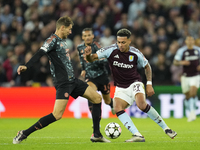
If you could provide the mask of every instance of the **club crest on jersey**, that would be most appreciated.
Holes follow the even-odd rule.
[[[129,56],[129,61],[132,62],[134,58],[134,56],[132,55]]]

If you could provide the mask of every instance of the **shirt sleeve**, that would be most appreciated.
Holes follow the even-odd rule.
[[[80,63],[82,67],[82,70],[85,70],[85,61],[83,56],[81,56],[85,54],[80,52],[82,51],[81,47],[77,47],[77,48],[79,55]],[[84,50],[83,49],[83,51],[84,51]]]
[[[42,56],[46,54],[44,51],[45,50],[39,49],[41,50],[38,50],[35,54],[26,64],[27,69],[31,68],[34,64],[35,63],[38,61],[39,61],[39,60]]]
[[[148,63],[148,61],[145,57],[140,51],[138,54],[137,52],[138,60],[138,67],[143,67],[144,68]]]
[[[113,43],[113,45],[106,47],[102,48],[97,51],[98,59],[105,58],[109,58],[114,49],[116,49],[116,47]]]
[[[183,50],[184,49],[178,49],[176,55],[174,57],[175,60],[180,61],[182,60]]]

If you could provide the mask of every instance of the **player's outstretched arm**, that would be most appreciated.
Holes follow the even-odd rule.
[[[92,54],[92,50],[90,46],[88,46],[84,49],[86,50],[84,51],[86,56],[86,60],[89,62],[94,62],[92,61],[98,60],[98,55],[96,53]]]
[[[152,72],[150,64],[148,63],[145,67],[145,73],[147,81],[146,89],[146,93],[148,97],[153,95],[154,94],[155,94],[154,90],[152,86]]]
[[[179,65],[188,66],[190,65],[190,62],[186,60],[178,61],[179,60],[174,60],[173,63],[174,65],[179,66]]]
[[[20,65],[17,70],[18,75],[22,74],[20,73],[26,71],[27,69],[28,68],[24,65]]]

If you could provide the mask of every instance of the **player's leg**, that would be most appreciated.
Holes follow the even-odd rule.
[[[41,118],[34,124],[30,127],[28,129],[19,131],[17,135],[13,140],[13,144],[18,144],[23,140],[27,138],[30,134],[37,130],[39,130],[43,128],[56,121],[57,120],[61,119],[61,118],[63,114],[68,101],[69,100],[63,99],[57,99],[55,102],[53,113],[49,113],[51,114],[45,116]]]
[[[114,100],[114,109],[116,113],[116,114],[119,119],[123,124],[133,135],[137,135],[142,136],[139,132],[137,128],[136,127],[128,114],[124,111],[125,109],[129,104],[125,101],[122,99],[118,97],[115,97]]]
[[[84,97],[89,100],[89,101],[93,103],[92,120],[93,118],[93,134],[90,139],[91,139],[92,142],[110,142],[110,141],[104,138],[101,133],[99,127],[100,122],[101,118],[101,102],[102,98],[100,94],[99,94],[90,86],[88,86],[83,95],[83,97]]]
[[[96,92],[97,90],[97,88],[95,84],[90,81],[86,83],[88,84],[88,85],[92,87]],[[88,106],[91,113],[92,113],[92,108],[93,106],[92,101],[91,103],[88,99]]]
[[[164,120],[162,118],[153,107],[146,103],[146,99],[144,93],[137,93],[135,96],[136,103],[139,109],[146,113],[147,113],[148,116],[162,128],[169,137],[170,135],[170,138],[174,138],[177,134],[176,132],[171,130],[166,124]]]
[[[113,104],[114,108],[114,112],[115,110],[117,116],[122,123],[133,135],[134,136],[130,139],[125,141],[126,142],[144,142],[145,140],[143,136],[140,133],[134,124],[132,120],[128,114],[124,111],[130,104],[131,106],[133,102],[131,98],[127,93],[128,90],[123,88],[116,87],[114,99]]]
[[[110,96],[110,92],[109,94],[103,94],[102,92],[102,96],[103,98],[105,103],[111,107],[111,111],[114,116],[115,114],[115,112],[113,106],[113,100]]]
[[[191,113],[190,108],[190,103],[191,103],[189,90],[190,90],[189,82],[190,84],[190,82],[188,77],[182,76],[181,77],[181,83],[182,93],[186,94],[185,95],[185,98],[184,103],[186,111],[189,112],[189,115],[187,115],[188,119],[189,122],[191,120],[189,116],[190,116],[190,111]]]
[[[188,103],[189,101],[189,107],[190,113],[188,118],[188,122],[190,122],[196,120],[196,104],[197,94],[198,88],[195,86],[191,86],[190,89],[189,93],[190,97]]]

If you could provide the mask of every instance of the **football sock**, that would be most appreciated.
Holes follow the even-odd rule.
[[[163,119],[162,118],[153,107],[151,107],[148,103],[147,106],[145,110],[143,111],[146,112],[149,117],[155,122],[163,129],[167,128],[167,126]]]
[[[112,109],[113,107],[113,99],[111,97],[111,101],[110,104],[109,104]]]
[[[93,103],[91,103],[88,99],[88,106],[91,113],[92,113],[92,109]]]
[[[133,135],[137,135],[142,136],[139,132],[138,130],[132,121],[129,115],[123,110],[116,113],[116,114],[119,119],[122,123]]]
[[[196,103],[198,102],[198,98],[197,95],[194,99],[194,100],[193,104],[194,102],[193,106],[194,104],[194,108],[196,111]]]
[[[185,99],[184,102],[185,108],[189,111],[190,110],[189,107],[189,100]]]
[[[92,118],[93,120],[93,129],[94,137],[98,137],[102,136],[99,129],[99,126],[101,118],[101,103],[97,104],[93,104]]]
[[[45,116],[39,119],[38,122],[37,122],[29,128],[28,129],[23,131],[23,134],[27,136],[28,136],[33,132],[35,131],[43,128],[56,121],[56,119],[53,115],[52,113],[50,114]]]
[[[195,110],[194,107],[194,102],[195,100],[192,96],[189,100],[189,108],[190,112],[194,111]]]

